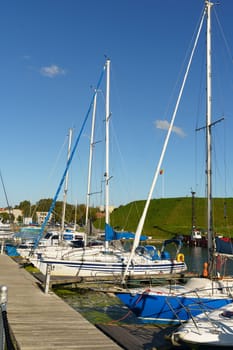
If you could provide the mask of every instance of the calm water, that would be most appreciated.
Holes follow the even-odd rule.
[[[128,324],[140,324],[140,321],[121,303],[119,299],[112,294],[108,294],[101,292],[96,292],[89,290],[84,290],[76,289],[68,292],[59,291],[58,295],[64,300],[72,307],[79,312],[88,320],[93,324],[102,323],[109,323],[120,322]]]
[[[186,263],[190,272],[196,272],[201,274],[203,270],[203,265],[207,260],[207,254],[208,256],[207,248],[197,247],[183,247],[182,249],[182,253],[184,253]],[[233,261],[229,259],[227,260],[221,262],[223,263],[219,267],[221,275],[233,275]]]

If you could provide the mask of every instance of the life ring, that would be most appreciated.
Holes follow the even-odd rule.
[[[177,255],[177,259],[175,259],[179,262],[184,262],[184,254],[181,253]]]

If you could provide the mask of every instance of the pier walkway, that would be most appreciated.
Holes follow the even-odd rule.
[[[8,293],[7,314],[10,327],[16,342],[16,349],[23,350],[68,350],[72,349],[91,350],[120,350],[122,348],[105,335],[62,300],[52,292],[45,294],[36,279],[7,255],[2,254],[0,257],[0,285],[6,285],[8,288]]]

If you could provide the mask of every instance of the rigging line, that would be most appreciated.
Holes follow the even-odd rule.
[[[223,150],[224,154],[223,158],[224,170],[224,214],[223,212],[225,224],[225,228],[227,228],[228,224],[227,208],[227,204],[226,200],[227,196],[227,165],[226,158],[227,160],[226,147],[226,141],[227,143],[226,136],[226,123],[224,123],[224,127],[223,134],[224,132],[223,143]]]
[[[8,197],[6,191],[6,190],[3,179],[2,174],[0,169],[0,175],[1,181],[3,188],[4,193],[8,208],[9,214],[11,214],[11,209],[9,204]]]
[[[74,145],[72,150],[64,172],[55,195],[52,202],[51,206],[41,227],[40,233],[39,234],[34,243],[33,249],[37,249],[39,242],[43,235],[44,231],[46,225],[55,206],[57,199],[62,187],[65,180],[66,176],[67,173],[73,158],[80,139],[87,121],[92,107],[93,105],[95,93],[92,96],[90,105],[84,119],[82,126]],[[97,84],[97,89],[99,89],[106,67],[106,63],[103,68],[100,77]]]
[[[119,154],[119,160],[121,168],[121,172],[123,175],[124,179],[126,179],[126,185],[125,183],[126,189],[124,189],[124,190],[130,199],[134,193],[133,194],[131,190],[129,193],[129,182],[126,170],[126,163],[121,151],[120,145],[119,144],[119,140],[117,136],[116,130],[115,128],[116,124],[114,124],[114,115],[110,126],[111,130],[111,134],[113,135],[114,144],[110,144],[111,150],[112,153],[116,148],[117,154],[118,156]],[[122,99],[121,95],[116,76],[116,71],[114,70],[114,66],[111,66],[111,79],[113,88],[115,93],[116,93],[115,98],[116,96],[116,102],[120,112],[119,115],[124,115],[125,112],[123,110]],[[126,220],[124,220],[124,226],[122,227],[127,227],[128,224],[130,212],[129,212],[126,218]],[[110,170],[115,173],[115,171],[113,167],[116,167],[112,164],[111,163],[112,168]],[[136,208],[137,210],[137,216],[139,220],[140,216],[138,212],[138,208]],[[119,166],[117,166],[118,170]],[[113,200],[114,202],[114,197]]]
[[[181,65],[180,71],[179,71],[177,79],[173,88],[173,90],[169,99],[169,101],[167,104],[166,109],[164,115],[167,116],[168,114],[168,110],[174,95],[175,95],[175,91],[177,86],[178,86],[179,82],[183,75],[183,71],[184,71],[186,66],[187,66],[186,62],[187,62],[189,56],[190,56],[189,52],[190,53],[192,47],[195,46],[195,42],[196,38],[199,34],[198,35],[199,28],[198,26],[201,22],[203,17],[202,17],[205,10],[205,4],[202,9],[194,31],[193,32],[192,37],[191,39],[182,64]]]
[[[224,34],[223,28],[221,24],[218,16],[216,11],[216,7],[212,7],[214,8],[214,12],[216,17],[216,20],[220,30],[221,36],[222,34],[223,41],[226,47],[226,50],[229,56],[231,63],[233,63],[233,59],[232,58],[233,56],[231,52],[230,47],[226,39],[225,32]]]
[[[182,97],[185,85],[191,65],[195,51],[200,35],[206,13],[206,10],[204,10],[195,40],[188,62],[183,79],[181,85],[178,96],[172,115],[170,124],[167,133],[164,144],[156,170],[153,178],[152,183],[144,209],[140,220],[137,227],[134,240],[132,249],[124,272],[122,278],[122,284],[125,284],[125,278],[128,272],[129,267],[131,263],[140,239],[141,234],[145,221],[147,213],[150,203],[152,196],[157,180],[161,166],[168,144],[170,137],[172,131],[179,106],[181,98]]]
[[[214,12],[216,20],[216,24],[217,23],[219,28],[219,32],[222,38],[223,44],[225,45],[225,49],[227,54],[229,58],[229,62],[227,61],[232,67],[233,63],[233,57],[232,50],[231,50],[227,40],[222,26],[219,19],[216,9],[215,5],[214,8]],[[232,72],[230,71],[230,67],[225,63],[222,62],[221,64],[228,68],[229,71],[227,75],[228,75],[229,81],[231,84],[231,88],[233,84],[232,76]]]
[[[47,177],[48,180],[51,179],[54,174],[58,164],[58,162],[61,157],[61,155],[67,143],[67,137],[65,137],[64,141],[59,150],[56,158],[54,164],[53,164]],[[32,219],[36,213],[38,206],[38,201],[34,207],[32,214],[31,213]]]
[[[198,156],[203,153],[199,151],[199,147],[200,143],[198,141],[197,137],[197,133],[196,131],[198,127],[200,118],[200,114],[202,116],[201,107],[203,103],[203,94],[204,84],[203,79],[200,79],[199,93],[199,97],[198,99],[196,115],[195,132],[195,149],[194,153],[195,165],[195,173],[194,177],[195,185],[195,192],[200,194],[201,193],[202,183],[202,179],[199,178],[198,173],[198,168],[197,164],[199,164],[200,160],[199,161]],[[204,77],[204,68],[206,64],[205,61],[204,53],[202,52],[201,56],[203,57],[201,65],[201,70],[200,77]],[[202,175],[206,172],[201,172]],[[204,45],[202,49],[203,51],[204,49]]]
[[[226,123],[224,123],[224,138],[223,142],[224,154],[224,161],[223,159],[224,163],[224,193],[226,199],[227,195],[227,187],[226,183],[227,179],[227,164],[226,160],[227,158],[226,149],[227,151],[226,146],[226,140],[227,136],[226,131]]]
[[[200,141],[198,141],[197,130],[198,130],[198,126],[200,123],[200,116],[204,115],[203,114],[202,110],[203,102],[203,92],[206,88],[205,83],[203,79],[200,79],[199,86],[199,94],[196,113],[195,130],[195,154],[194,152],[195,158],[195,192],[200,194],[198,195],[200,196],[203,190],[203,174],[205,174],[205,171],[201,171],[200,174],[202,174],[200,178],[199,172],[199,168],[203,170],[205,166],[205,164],[204,166],[205,160],[201,159],[199,159],[203,152],[198,150],[202,149],[203,145],[200,146]],[[204,78],[204,71],[206,66],[205,55],[205,42],[202,42],[201,51],[201,55],[202,59],[200,67],[200,72],[199,76]],[[204,135],[204,139],[200,139],[205,143],[205,134],[203,134]],[[203,164],[199,167],[198,164]],[[206,101],[204,101],[204,104],[206,104]]]
[[[62,143],[61,147],[58,153],[54,163],[51,170],[50,171],[49,175],[48,173],[48,178],[50,178],[51,179],[54,174],[57,167],[58,162],[61,157],[62,154],[64,149],[67,144],[67,136],[66,134],[63,144]]]

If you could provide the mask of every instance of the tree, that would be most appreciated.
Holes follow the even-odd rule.
[[[37,211],[48,212],[51,206],[53,200],[50,198],[46,199],[41,199],[37,204]]]
[[[30,217],[31,215],[31,205],[30,201],[26,200],[25,200],[21,202],[20,201],[19,208],[20,209],[21,209],[23,213],[24,217]]]
[[[17,219],[18,223],[23,223],[23,218],[20,214]]]
[[[16,209],[21,209],[24,217],[31,217],[35,223],[37,219],[36,212],[49,212],[53,199],[51,198],[46,198],[44,199],[40,199],[35,205],[31,205],[30,201],[26,200],[22,201],[19,205],[15,206]],[[76,213],[76,222],[80,225],[85,225],[86,208],[86,204],[81,204],[76,207],[75,205],[67,203],[66,206],[65,219],[65,223],[69,224],[74,223],[75,219],[75,211]],[[54,209],[52,213],[52,223],[61,223],[62,218],[63,202],[58,200],[55,205]],[[99,210],[97,208],[93,208],[89,207],[89,217],[92,221],[96,221],[96,214]]]
[[[15,218],[13,214],[12,213],[2,212],[0,216],[2,220],[4,223],[7,222],[12,222],[10,223],[14,222],[14,218]]]

